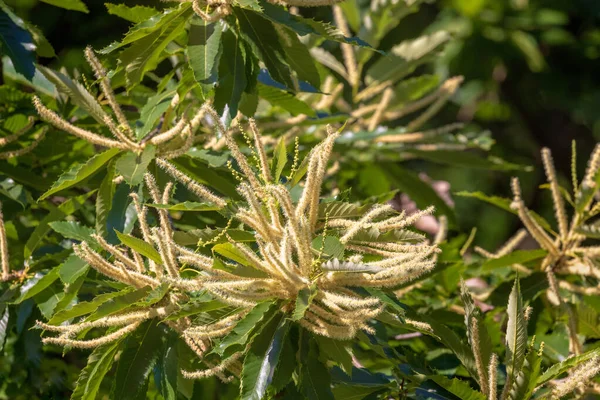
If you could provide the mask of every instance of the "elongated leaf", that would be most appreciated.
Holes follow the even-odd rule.
[[[70,400],[95,400],[101,383],[105,376],[112,366],[115,356],[122,346],[123,340],[116,341],[96,348],[88,358],[86,367],[81,372]]]
[[[95,227],[98,234],[103,237],[106,237],[108,233],[107,226],[108,216],[112,207],[113,198],[115,193],[116,185],[114,181],[116,169],[114,160],[109,163],[107,168],[107,172],[101,184],[97,194],[95,207],[96,213],[96,222]]]
[[[536,385],[536,381],[540,375],[541,369],[542,356],[531,346],[530,346],[523,365],[516,378],[508,397],[513,400],[526,400],[530,398]]]
[[[194,74],[194,78],[200,83],[210,83],[206,81],[215,73],[218,62],[218,55],[221,50],[221,36],[223,29],[223,25],[219,22],[209,24],[198,17],[193,17],[189,31],[187,53],[189,62]]]
[[[93,300],[85,302],[81,302],[66,310],[59,311],[50,319],[49,324],[56,325],[60,324],[65,321],[74,318],[91,313],[98,309],[99,306],[113,297],[120,296],[131,291],[131,289],[125,289],[124,291],[107,293],[96,296]]]
[[[2,2],[0,2],[0,54],[6,54],[11,60],[16,71],[21,74],[26,78],[30,80],[34,77],[36,71],[35,62],[35,47],[33,39],[29,31],[26,29],[24,21],[18,17]]]
[[[297,98],[293,95],[286,91],[275,87],[259,83],[258,86],[258,92],[260,97],[266,100],[274,106],[279,107],[289,112],[294,116],[302,114],[312,116],[316,116],[315,110],[311,108],[308,104]]]
[[[328,360],[338,363],[341,368],[348,376],[352,377],[352,371],[353,367],[351,350],[351,341],[346,342],[329,338],[324,336],[315,336],[316,341],[317,341],[320,353],[326,355]]]
[[[595,357],[600,356],[600,348],[597,348],[586,352],[580,355],[570,357],[559,363],[557,363],[548,368],[537,380],[536,384],[539,386],[549,381],[558,377],[570,369],[578,365]]]
[[[160,352],[163,332],[155,319],[144,323],[133,333],[129,335],[125,343],[125,347],[119,359],[111,398],[118,400],[128,400],[145,399],[148,376],[156,361]]]
[[[117,16],[131,22],[140,23],[145,21],[158,14],[157,10],[151,7],[143,6],[138,6],[130,7],[123,4],[117,4],[105,3],[109,14]]]
[[[299,79],[308,82],[316,88],[320,88],[320,77],[312,57],[305,44],[300,41],[296,33],[290,29],[286,27],[276,25],[275,28],[279,37],[279,41],[282,46],[285,53],[287,62],[291,68],[295,71]]]
[[[19,297],[15,300],[15,304],[18,304],[40,293],[51,285],[55,281],[59,278],[59,266],[50,270],[46,275],[37,274],[23,285],[21,287],[21,293]]]
[[[35,249],[51,229],[48,223],[62,219],[66,216],[72,214],[80,208],[90,196],[94,194],[94,190],[83,195],[72,198],[64,202],[58,207],[54,209],[45,217],[40,222],[25,244],[24,254],[24,258],[28,259],[32,254]]]
[[[485,400],[486,396],[479,392],[471,388],[468,383],[463,381],[459,379],[449,379],[444,376],[438,375],[429,376],[429,378],[449,392],[453,394],[462,400]]]
[[[139,122],[143,125],[136,130],[136,136],[138,140],[142,139],[157,127],[156,122],[165,112],[169,107],[176,92],[175,90],[170,90],[150,97],[140,112],[140,117]]]
[[[76,164],[68,171],[62,174],[58,180],[54,183],[50,189],[41,196],[39,200],[42,200],[62,190],[72,187],[97,172],[107,163],[121,151],[118,149],[110,149],[102,153],[96,155],[83,164]]]
[[[282,316],[275,318],[253,339],[252,344],[246,354],[244,361],[241,380],[241,399],[246,400],[260,400],[265,396],[267,389],[271,383],[290,327],[291,322]]]
[[[183,32],[186,23],[192,12],[190,8],[186,6],[181,6],[179,11],[166,15],[161,23],[157,23],[149,33],[139,39],[135,40],[133,44],[121,53],[119,58],[121,62],[125,67],[127,80],[129,85],[134,85],[140,83],[146,72],[156,67],[163,51],[171,42]]]
[[[91,235],[95,232],[93,228],[87,227],[82,225],[78,222],[74,221],[57,221],[49,223],[49,226],[56,232],[69,239],[74,239],[80,241],[90,241]]]
[[[5,339],[8,333],[9,311],[8,307],[4,307],[2,314],[2,316],[0,319],[0,351],[2,351],[4,346]]]
[[[89,12],[88,8],[82,0],[40,0],[49,4],[69,10],[78,11],[82,12],[87,13]]]
[[[250,333],[258,326],[271,318],[277,310],[277,307],[275,303],[267,301],[258,304],[242,319],[237,323],[235,328],[226,336],[221,341],[214,351],[221,356],[230,355],[245,345],[250,337]]]
[[[507,309],[508,319],[506,335],[506,355],[507,377],[507,386],[510,388],[516,379],[518,373],[522,367],[525,359],[525,355],[527,347],[527,329],[525,320],[519,280],[517,279],[510,294]]]
[[[158,357],[158,361],[155,367],[154,375],[154,379],[158,387],[161,394],[165,400],[176,400],[178,391],[178,373],[179,357],[177,335],[173,332],[167,336],[164,344]]]
[[[494,259],[487,260],[481,267],[482,271],[491,271],[495,269],[513,265],[516,264],[521,264],[540,259],[546,256],[547,251],[543,249],[536,249],[534,250],[517,250],[510,253],[504,256]]]
[[[126,292],[121,295],[112,297],[101,304],[93,314],[86,318],[86,321],[94,321],[106,316],[110,315],[130,307],[148,295],[152,289],[148,286],[130,292]]]
[[[305,332],[302,336],[302,345],[300,355],[300,360],[299,389],[307,400],[333,400],[333,394],[331,390],[331,377],[327,368],[319,359],[319,350],[314,338]]]
[[[306,311],[309,307],[312,302],[318,291],[316,286],[312,286],[301,289],[298,293],[294,311],[290,320],[297,321],[303,318]]]
[[[243,43],[239,41],[235,34],[231,31],[227,31],[222,34],[222,40],[223,46],[221,58],[219,65],[219,83],[215,89],[215,95],[214,102],[216,110],[221,114],[226,112],[230,120],[234,118],[237,114],[242,94],[246,88],[247,84],[245,59],[249,56],[246,53]]]
[[[240,27],[240,35],[251,47],[254,54],[259,54],[261,59],[264,63],[273,79],[291,89],[295,88],[290,69],[286,62],[286,55],[280,43],[271,39],[277,38],[277,33],[274,28],[272,23],[261,14],[248,10],[234,8],[234,12],[238,20]]]
[[[161,257],[159,253],[153,246],[138,238],[115,231],[120,241],[125,245],[144,256],[158,263],[162,263]]]
[[[156,151],[155,146],[150,145],[145,147],[141,155],[138,155],[132,152],[128,152],[122,155],[116,162],[116,169],[120,175],[122,175],[127,183],[132,186],[139,185],[142,181],[145,174],[150,163],[154,158]]]
[[[499,158],[491,157],[483,157],[473,153],[462,151],[458,152],[452,151],[422,151],[414,149],[406,149],[406,151],[418,157],[432,162],[454,166],[474,169],[507,171],[522,170],[527,171],[532,169],[526,166],[510,163]]]
[[[104,124],[104,118],[107,114],[103,110],[101,106],[95,98],[95,97],[90,94],[85,87],[78,82],[73,80],[66,75],[60,72],[52,70],[42,66],[37,67],[49,81],[56,86],[57,90],[70,98],[73,103],[86,111],[97,121],[101,124]]]

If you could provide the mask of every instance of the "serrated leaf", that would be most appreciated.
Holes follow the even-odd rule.
[[[214,105],[219,114],[227,113],[227,119],[232,120],[237,114],[242,94],[247,86],[246,68],[245,61],[248,56],[243,44],[234,33],[229,30],[223,33],[221,39],[223,46],[219,68],[218,84],[215,88]]]
[[[600,316],[598,312],[591,306],[585,303],[579,303],[577,307],[577,311],[578,333],[585,335],[588,338],[600,339]]]
[[[136,129],[136,136],[139,141],[146,136],[154,129],[156,128],[156,122],[165,112],[169,107],[176,92],[175,90],[170,90],[150,97],[140,112],[139,124],[140,122],[142,126]]]
[[[69,97],[74,104],[86,111],[100,124],[104,124],[104,117],[107,115],[102,108],[94,96],[89,93],[85,87],[78,82],[73,80],[65,74],[42,66],[37,66],[40,71],[49,81],[53,83],[58,91]]]
[[[333,400],[334,398],[331,389],[331,377],[327,368],[319,359],[319,350],[315,341],[309,333],[303,331],[300,358],[299,389],[307,400]]]
[[[370,207],[370,205],[361,205],[339,201],[331,201],[333,202],[321,203],[319,205],[319,220],[343,218],[348,219],[361,217]]]
[[[318,236],[313,239],[312,244],[312,249],[318,253],[322,253],[323,258],[328,258],[343,259],[345,247],[336,236]]]
[[[215,347],[213,351],[222,356],[226,355],[230,355],[244,346],[250,337],[251,332],[258,326],[271,318],[278,309],[277,304],[269,301],[257,304],[244,318],[240,320],[229,334],[222,339],[218,346]]]
[[[152,290],[150,286],[146,286],[129,292],[125,292],[118,296],[115,296],[107,300],[99,306],[95,312],[85,319],[87,321],[94,321],[106,316],[116,313],[134,305],[139,301],[145,298]]]
[[[210,82],[206,81],[215,73],[218,57],[221,50],[221,35],[223,31],[223,24],[219,22],[211,23],[207,23],[200,18],[195,16],[192,20],[189,32],[187,52],[189,63],[193,71],[194,77],[196,81],[203,84]]]
[[[351,345],[351,341],[344,341],[332,339],[324,336],[317,335],[314,337],[317,342],[320,353],[325,355],[329,361],[335,362],[339,364],[341,368],[348,376],[352,377],[353,361],[352,363]]]
[[[114,181],[116,170],[114,161],[111,161],[108,166],[106,174],[101,184],[97,194],[95,207],[96,215],[96,220],[95,227],[98,234],[103,237],[106,237],[108,233],[107,226],[108,216],[112,207],[113,198],[115,193],[116,185]]]
[[[296,300],[295,307],[290,320],[297,321],[303,318],[305,313],[308,309],[314,298],[318,292],[316,285],[311,285],[310,287],[306,287],[300,290],[297,295]]]
[[[516,378],[512,388],[507,397],[512,400],[527,400],[531,397],[536,385],[536,381],[540,374],[542,358],[534,348],[530,346],[523,365]]]
[[[24,254],[24,258],[27,259],[31,256],[33,252],[46,235],[51,229],[49,225],[52,221],[62,220],[64,217],[72,214],[80,208],[81,208],[87,199],[94,194],[94,190],[87,193],[70,199],[61,204],[59,207],[52,209],[52,211],[42,219],[25,244]]]
[[[156,147],[148,144],[140,155],[132,152],[128,152],[124,154],[117,160],[115,165],[117,171],[125,180],[130,186],[135,186],[141,183],[150,163],[154,159],[156,152]]]
[[[85,302],[81,302],[66,310],[59,311],[47,322],[52,325],[58,325],[67,320],[91,313],[98,309],[99,306],[113,297],[120,296],[131,291],[131,289],[126,289],[119,292],[113,292],[97,295],[93,300]]]
[[[4,346],[4,343],[8,333],[9,311],[8,307],[5,306],[2,313],[2,317],[0,319],[0,351],[2,351]]]
[[[523,364],[527,347],[527,328],[525,320],[519,280],[517,279],[514,284],[513,288],[509,297],[507,309],[508,318],[506,334],[506,349],[507,385],[509,389],[514,382]]]
[[[142,255],[162,265],[162,260],[160,254],[153,246],[138,238],[115,231],[118,238],[123,244],[137,252]]]
[[[299,79],[307,82],[316,88],[321,87],[320,77],[312,57],[306,45],[299,40],[297,34],[287,27],[274,25],[279,38],[279,41],[285,53],[287,62],[291,68],[295,71]]]
[[[157,384],[159,391],[165,400],[177,400],[178,389],[179,357],[177,336],[174,331],[165,338],[165,342],[158,357],[158,361],[155,367],[154,378],[156,384]]]
[[[164,333],[158,325],[158,321],[154,319],[144,323],[129,335],[125,343],[125,347],[119,358],[117,366],[116,375],[111,398],[118,400],[128,400],[145,399],[149,373],[157,360],[161,347],[162,336]]]
[[[120,149],[110,149],[102,153],[96,155],[85,163],[79,163],[72,166],[70,170],[62,174],[57,181],[53,184],[51,188],[42,195],[39,200],[42,200],[62,190],[69,188],[73,186],[94,174],[98,171],[108,162],[114,157],[120,153]]]
[[[568,358],[561,362],[555,364],[548,368],[537,380],[536,385],[538,386],[542,385],[547,382],[558,377],[572,368],[585,362],[593,358],[600,356],[600,347],[595,349],[591,350],[577,356],[572,356]]]
[[[462,400],[485,400],[486,396],[470,387],[468,383],[456,378],[454,379],[450,379],[440,375],[436,375],[427,377],[443,388],[449,392],[456,396]]]
[[[145,21],[149,19],[158,13],[158,11],[152,7],[142,6],[138,6],[130,7],[123,4],[117,4],[105,3],[105,5],[109,14],[117,16],[131,22],[136,23],[140,23]]]
[[[20,289],[20,296],[13,302],[16,304],[22,303],[24,301],[40,293],[51,285],[55,281],[59,278],[59,268],[55,267],[44,275],[38,272],[35,276],[31,278],[22,285]]]
[[[241,399],[246,400],[259,400],[265,397],[267,389],[272,381],[275,370],[278,364],[290,325],[290,321],[282,316],[279,318],[275,318],[254,338],[250,347],[246,354],[243,365],[241,380]]]
[[[43,2],[62,8],[69,10],[78,11],[86,13],[90,13],[89,12],[88,8],[82,0],[40,0]]]
[[[96,348],[88,358],[86,367],[80,373],[74,390],[71,396],[71,400],[95,400],[102,381],[107,373],[111,368],[117,353],[120,350],[123,340],[116,341]]]
[[[79,222],[73,221],[56,221],[50,223],[49,226],[56,232],[62,235],[63,237],[80,241],[88,241],[91,239],[91,235],[96,231],[92,228],[81,225]]]
[[[24,21],[13,13],[4,3],[0,3],[0,54],[6,54],[11,60],[16,71],[21,74],[26,78],[30,80],[34,77],[36,71],[35,62],[35,47],[32,36],[26,28]]]
[[[540,259],[546,256],[547,251],[543,249],[536,249],[532,250],[516,250],[504,256],[494,259],[490,259],[484,262],[481,267],[481,271],[491,271],[495,269],[513,265],[516,264],[521,264],[529,262]]]
[[[314,117],[316,115],[315,110],[311,108],[308,104],[297,98],[293,95],[286,91],[275,87],[263,84],[259,82],[257,87],[259,96],[266,100],[274,106],[280,107],[295,116],[303,114]]]

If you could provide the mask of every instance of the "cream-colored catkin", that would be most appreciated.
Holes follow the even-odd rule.
[[[160,167],[172,177],[183,184],[190,191],[202,199],[209,201],[220,207],[224,207],[228,204],[226,201],[214,194],[205,187],[197,183],[191,178],[180,171],[172,164],[166,160],[157,157],[156,162],[159,167]]]
[[[375,112],[371,118],[369,122],[368,129],[370,131],[374,131],[377,127],[381,121],[385,111],[387,108],[394,94],[394,88],[389,87],[384,90],[382,97]]]
[[[600,374],[600,357],[596,356],[590,360],[580,365],[566,378],[560,383],[553,388],[552,393],[553,398],[559,399],[569,394],[573,393],[576,389],[587,386],[591,380]]]
[[[487,379],[487,373],[482,356],[480,345],[481,345],[479,334],[479,324],[477,318],[473,316],[470,321],[470,342],[472,350],[475,360],[476,367],[481,390],[484,395],[489,394],[489,383]]]
[[[566,239],[568,234],[568,219],[566,214],[564,201],[561,193],[551,153],[548,148],[542,148],[542,159],[546,175],[549,182],[553,200],[556,217],[558,224],[560,236],[561,238]]]
[[[62,337],[55,337],[43,338],[42,341],[45,344],[53,344],[65,347],[71,347],[85,349],[94,348],[114,341],[134,331],[140,324],[140,322],[135,322],[110,334],[95,339],[87,340],[74,340]]]
[[[35,96],[33,98],[33,104],[41,118],[50,124],[57,128],[94,144],[105,147],[127,150],[128,146],[125,144],[115,140],[109,139],[91,132],[77,127],[71,124],[60,117],[54,112],[44,106],[39,97]]]
[[[21,156],[30,152],[37,147],[44,138],[47,131],[47,127],[44,127],[35,139],[27,146],[23,148],[4,152],[0,153],[0,159],[9,159]]]
[[[493,353],[490,358],[488,372],[488,378],[489,382],[488,385],[489,389],[488,400],[497,400],[497,375],[498,359],[497,354]]]

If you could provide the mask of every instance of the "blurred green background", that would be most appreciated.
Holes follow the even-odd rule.
[[[466,81],[449,106],[436,119],[440,125],[457,120],[476,124],[491,131],[496,143],[491,153],[513,162],[534,166],[534,170],[520,175],[529,205],[551,219],[552,212],[547,193],[535,189],[544,182],[539,160],[539,148],[546,146],[551,149],[560,174],[569,188],[571,140],[576,140],[580,173],[585,167],[585,161],[600,135],[600,2],[596,0],[440,0],[423,5],[419,12],[408,17],[382,44],[383,50],[398,42],[398,37],[417,36],[425,31],[447,29],[455,38],[434,67],[444,76],[463,75]],[[57,56],[40,61],[55,68],[65,67],[69,70],[85,68],[82,49],[89,44],[98,49],[122,37],[129,27],[127,22],[108,14],[103,1],[86,0],[90,14],[64,10],[36,0],[5,0],[17,13],[41,29],[56,50]],[[479,228],[475,243],[484,247],[493,248],[503,242],[519,225],[516,217],[475,200],[454,197],[462,229]],[[450,181],[453,192],[465,190],[508,196],[510,176],[506,173],[442,167],[426,163],[416,163],[413,167],[427,173],[431,178]],[[164,3],[154,0],[127,0],[124,4],[163,7]],[[311,9],[303,12],[313,15],[323,12]]]

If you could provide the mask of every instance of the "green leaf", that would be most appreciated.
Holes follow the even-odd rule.
[[[26,29],[24,21],[18,17],[2,2],[0,2],[0,55],[5,54],[10,58],[17,72],[21,74],[29,80],[33,79],[36,71],[35,62],[34,42],[30,32]]]
[[[288,92],[278,88],[264,84],[259,82],[257,86],[259,96],[263,98],[273,105],[273,106],[280,107],[295,116],[303,114],[313,117],[316,116],[315,110],[309,106],[309,105]]]
[[[428,376],[428,378],[432,380],[443,388],[449,392],[453,394],[462,400],[486,400],[486,396],[479,392],[471,388],[468,383],[457,378],[453,379],[449,379],[444,376],[438,375]]]
[[[507,309],[508,319],[506,334],[506,353],[507,381],[506,385],[509,389],[517,378],[518,374],[522,367],[525,359],[525,355],[527,347],[527,328],[524,313],[519,280],[516,279],[513,288],[509,297]]]
[[[533,250],[517,250],[510,253],[504,256],[497,258],[488,260],[483,263],[481,267],[482,271],[491,271],[495,269],[513,265],[516,264],[521,264],[540,259],[546,256],[547,251],[543,249],[537,249]]]
[[[246,354],[243,365],[241,380],[241,399],[246,400],[260,400],[265,396],[267,389],[271,383],[291,324],[291,322],[282,316],[279,318],[275,318],[254,338],[250,347]]]
[[[142,255],[160,264],[162,263],[161,257],[158,251],[150,244],[138,238],[115,231],[119,240],[125,245]]]
[[[103,125],[106,114],[94,96],[89,93],[85,87],[78,82],[73,80],[65,74],[39,65],[38,68],[43,75],[53,84],[59,92],[69,97],[74,104],[86,111],[99,123]]]
[[[88,8],[82,0],[40,0],[43,2],[59,7],[69,10],[78,11],[86,13],[90,13],[89,12]]]
[[[371,206],[370,204],[361,205],[339,201],[331,201],[333,202],[321,203],[319,205],[319,219],[324,221],[327,217],[329,220],[341,218],[347,219],[358,218],[362,216]]]
[[[71,400],[95,400],[97,396],[100,386],[106,374],[111,368],[117,353],[120,350],[123,340],[121,339],[113,342],[96,348],[88,358],[86,367],[80,373],[74,390],[71,396]]]
[[[319,361],[319,350],[317,345],[311,334],[303,330],[302,335],[302,346],[300,352],[300,358],[299,389],[307,400],[333,400],[334,398],[331,389],[331,377],[327,368],[324,364]]]
[[[140,24],[141,28],[127,35],[120,45],[112,47],[104,52],[109,52],[121,46],[126,42],[132,42],[134,43],[120,54],[119,59],[123,66],[124,66],[128,85],[132,86],[140,83],[146,72],[155,68],[160,60],[160,56],[169,44],[183,32],[188,19],[192,16],[191,8],[187,5],[182,5],[179,10],[164,14],[158,21],[152,18]]]
[[[582,302],[577,305],[577,313],[578,333],[585,335],[587,338],[600,339],[600,316],[598,312],[591,306],[587,304]]]
[[[496,196],[489,196],[479,191],[475,192],[470,192],[462,191],[460,192],[456,192],[455,195],[463,197],[475,198],[491,204],[504,210],[516,215],[518,214],[516,210],[513,210],[510,206],[511,200],[503,198]],[[529,210],[532,217],[546,230],[551,232],[552,230],[550,226],[546,220],[533,211]]]
[[[129,400],[146,399],[146,393],[148,381],[148,376],[157,359],[160,352],[162,338],[164,331],[158,325],[158,321],[154,319],[144,323],[128,336],[124,349],[119,358],[111,398],[118,400]]]
[[[136,129],[136,136],[138,140],[143,138],[156,128],[156,122],[167,110],[170,106],[173,98],[176,94],[176,90],[170,90],[150,97],[140,112],[140,117],[139,121],[142,125],[141,127]]]
[[[130,307],[146,297],[152,290],[152,288],[148,286],[129,292],[125,292],[118,296],[115,296],[101,304],[93,314],[86,318],[86,321],[94,321],[106,316],[113,314],[129,307]]]
[[[106,174],[101,184],[97,194],[95,207],[96,215],[96,222],[95,227],[97,232],[100,236],[105,237],[108,235],[107,224],[109,214],[111,209],[116,187],[114,180],[116,173],[115,161],[111,161],[108,166]]]
[[[149,164],[154,159],[156,151],[156,147],[152,145],[148,145],[144,149],[141,155],[132,152],[128,152],[122,155],[116,162],[116,169],[120,175],[122,175],[126,182],[131,186],[135,186],[141,183],[146,172]]]
[[[530,345],[529,349],[522,368],[521,368],[510,392],[508,398],[512,400],[525,400],[530,399],[536,386],[536,381],[540,375],[541,369],[542,356]]]
[[[156,15],[158,12],[157,10],[151,7],[143,6],[138,6],[130,7],[123,4],[117,4],[105,3],[109,14],[117,16],[131,22],[136,23],[140,23],[145,21]]]
[[[306,45],[301,42],[295,32],[286,27],[276,25],[275,28],[279,37],[279,41],[285,53],[287,62],[291,68],[295,71],[299,79],[307,82],[316,88],[320,88],[321,84],[319,74],[312,57]]]
[[[218,57],[221,50],[221,35],[223,31],[223,24],[219,22],[208,24],[203,20],[195,15],[191,22],[188,38],[187,54],[189,62],[197,82],[205,84],[210,77],[215,73]]]
[[[450,165],[451,166],[485,170],[514,171],[528,171],[532,168],[525,166],[511,163],[496,157],[482,157],[475,153],[464,151],[425,151],[407,148],[403,150],[422,159],[437,163]]]
[[[246,88],[247,84],[245,61],[248,56],[242,42],[238,40],[235,34],[228,30],[223,33],[221,40],[223,46],[219,68],[219,75],[218,84],[215,89],[214,105],[217,111],[221,114],[227,111],[229,119],[233,119],[237,114],[242,94]]]
[[[317,341],[320,353],[326,356],[328,361],[336,362],[347,375],[351,377],[353,365],[352,360],[352,355],[350,350],[352,345],[351,341],[344,341],[332,339],[324,336],[317,335],[313,338]]]
[[[343,259],[345,247],[336,236],[318,236],[313,239],[311,246],[313,250],[319,253],[322,251],[322,257],[327,258]]]
[[[287,150],[285,140],[282,136],[274,150],[274,154],[271,163],[271,170],[274,178],[274,182],[279,182],[282,173],[285,166],[287,162]]]
[[[258,303],[243,319],[238,322],[233,330],[226,336],[222,339],[218,346],[215,347],[213,351],[222,356],[226,355],[230,355],[242,348],[247,342],[253,329],[270,319],[278,310],[277,304],[270,301]]]
[[[251,266],[251,264],[246,258],[246,256],[231,243],[222,243],[215,245],[212,249],[212,251],[245,266]]]
[[[55,208],[41,220],[36,228],[30,236],[25,245],[24,254],[24,258],[27,259],[31,256],[33,252],[46,235],[51,230],[49,223],[53,221],[62,220],[64,217],[72,214],[80,208],[90,196],[94,194],[94,190],[83,195],[72,198],[62,203],[59,207]]]
[[[74,239],[80,241],[91,241],[91,235],[94,234],[95,230],[89,227],[83,226],[78,222],[74,221],[57,221],[49,223],[49,225],[52,229],[66,238],[70,239]]]
[[[558,377],[572,368],[581,364],[593,358],[600,356],[600,348],[596,348],[579,355],[570,357],[561,362],[555,364],[550,367],[537,379],[536,386],[540,386],[549,381]]]
[[[40,293],[51,285],[55,281],[59,278],[59,267],[55,267],[46,274],[44,275],[38,273],[33,277],[23,284],[20,289],[20,296],[13,302],[16,304],[22,303],[23,301],[28,299]]]
[[[297,321],[303,318],[305,313],[309,307],[318,292],[317,285],[311,285],[310,287],[306,287],[300,290],[298,293],[296,300],[295,308],[291,316],[291,320]]]
[[[164,344],[161,349],[155,369],[154,379],[158,387],[161,394],[165,400],[176,400],[178,391],[178,376],[179,370],[178,366],[179,362],[178,347],[177,345],[178,341],[177,335],[172,331],[171,334],[167,336]]]
[[[4,343],[8,333],[9,311],[8,307],[4,307],[4,309],[2,313],[2,317],[0,319],[0,351],[2,351],[4,346]]]
[[[51,188],[42,195],[39,200],[42,200],[56,193],[73,186],[94,174],[115,156],[120,153],[120,149],[110,149],[102,153],[96,155],[85,163],[79,163],[72,166],[70,170],[62,174],[57,181],[53,184]]]
[[[286,62],[286,56],[281,44],[273,39],[277,37],[277,33],[272,23],[256,12],[239,8],[234,8],[234,13],[238,20],[241,38],[251,46],[253,54],[259,54],[267,69],[272,78],[288,88],[295,88],[290,69]]]
[[[126,289],[119,292],[113,292],[97,295],[93,300],[85,302],[81,302],[66,310],[59,311],[47,322],[52,325],[58,325],[67,320],[91,313],[98,309],[99,306],[110,299],[117,296],[123,295],[123,293],[127,293],[132,289]]]

